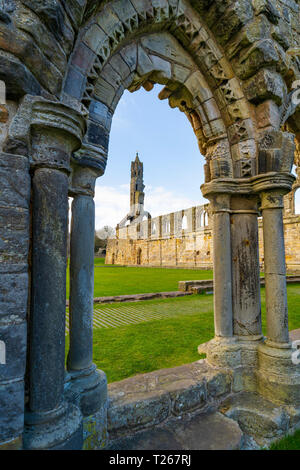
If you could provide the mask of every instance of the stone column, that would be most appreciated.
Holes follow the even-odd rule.
[[[82,445],[82,418],[80,409],[64,400],[65,350],[66,271],[67,253],[68,199],[68,174],[70,170],[70,156],[72,151],[79,147],[85,126],[82,115],[72,109],[59,104],[40,100],[33,103],[32,108],[31,138],[32,144],[32,259],[31,300],[29,331],[29,369],[28,374],[29,394],[25,418],[24,449],[80,449]]]
[[[232,298],[232,284],[231,261],[231,244],[230,221],[230,195],[224,194],[214,195],[211,199],[213,218],[213,266],[214,284],[214,311],[215,335],[222,337],[231,337],[233,333]]]
[[[256,187],[261,197],[261,208],[263,216],[264,249],[265,271],[266,301],[267,340],[258,347],[258,362],[259,366],[257,371],[258,383],[258,392],[268,399],[280,405],[285,404],[300,407],[300,371],[299,364],[293,362],[291,344],[289,340],[287,298],[283,218],[283,196],[291,189],[294,179],[293,175],[284,174],[273,174],[271,178],[261,176],[261,181],[257,182]]]
[[[288,316],[287,305],[286,277],[285,254],[283,220],[283,196],[285,192],[279,189],[267,191],[261,193],[261,207],[263,218],[264,248],[265,279],[266,297],[267,335],[267,344],[280,348],[289,346]]]
[[[245,340],[257,340],[262,339],[261,320],[260,283],[259,257],[258,238],[258,223],[257,218],[258,214],[257,201],[257,197],[241,196],[233,196],[231,202],[231,236],[232,258],[232,287],[233,309],[233,328],[234,334]]]
[[[105,444],[107,404],[107,381],[104,372],[97,370],[93,360],[93,305],[94,283],[94,244],[95,222],[94,188],[96,179],[99,173],[94,169],[77,165],[73,165],[72,186],[69,194],[73,196],[70,250],[70,345],[67,362],[68,374],[65,387],[67,397],[79,406],[84,418],[84,448],[102,448]]]
[[[233,334],[233,315],[232,292],[232,259],[231,236],[230,220],[231,210],[231,194],[223,187],[219,187],[218,183],[207,183],[201,187],[204,196],[208,198],[211,202],[212,224],[213,246],[213,268],[214,290],[214,317],[215,335],[214,339],[198,347],[198,352],[201,354],[205,353],[208,364],[219,367],[231,367],[236,365],[237,359],[239,362],[237,342]]]

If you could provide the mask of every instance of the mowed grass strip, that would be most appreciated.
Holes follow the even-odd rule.
[[[178,282],[186,280],[201,280],[213,278],[213,272],[209,270],[179,269],[136,267],[111,266],[104,264],[104,259],[99,258],[95,258],[94,285],[94,297],[111,296],[133,294],[150,293],[174,291],[178,291]],[[69,295],[69,269],[67,272],[67,299]]]
[[[134,303],[114,304],[112,309],[115,318],[117,318],[117,311],[120,310],[120,319],[124,311],[124,307],[130,311],[139,308],[141,316],[141,323],[125,325],[121,325],[117,327],[98,327],[94,329],[94,361],[98,367],[106,372],[109,382],[120,380],[141,373],[150,372],[157,369],[174,367],[200,359],[197,350],[198,345],[214,337],[213,304],[213,296],[204,294],[174,299],[161,299]],[[289,322],[289,330],[300,328],[300,284],[288,286]],[[265,310],[265,291],[264,287],[261,291],[262,303],[262,314],[263,332],[266,333]],[[148,312],[149,316],[154,313],[159,313],[162,318],[143,321]],[[109,313],[107,319],[108,323],[110,319]]]

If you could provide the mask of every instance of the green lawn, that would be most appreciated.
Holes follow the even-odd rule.
[[[95,258],[95,272],[94,297],[146,293],[170,291],[174,291],[178,290],[178,282],[184,280],[212,279],[213,275],[212,270],[175,269],[138,267],[128,267],[104,265],[104,259],[99,258]],[[69,277],[67,272],[67,298],[69,294]]]
[[[109,382],[120,380],[138,374],[152,371],[158,369],[178,366],[199,359],[197,346],[213,337],[214,333],[213,316],[213,296],[203,294],[174,299],[161,299],[144,302],[150,309],[151,305],[160,306],[161,310],[172,314],[168,318],[115,328],[103,329],[94,329],[94,360],[98,367],[106,372]],[[300,328],[300,285],[288,285],[289,321],[289,329]],[[263,331],[265,334],[265,289],[261,288]]]
[[[213,313],[213,296],[204,294],[172,299],[160,299],[142,302],[143,304],[159,306],[162,311],[168,312],[172,316],[167,318],[143,323],[116,328],[106,328],[94,329],[94,361],[98,367],[106,372],[109,382],[118,381],[137,374],[149,372],[157,369],[174,367],[200,359],[197,349],[198,345],[207,341],[214,336]],[[295,285],[288,285],[289,323],[289,330],[300,328],[300,284]],[[300,448],[300,430],[295,436],[289,437],[272,446],[271,449],[287,449]],[[265,289],[261,288],[263,333],[265,333]],[[194,271],[188,271],[189,277],[181,277],[181,272],[177,270],[167,270],[174,272],[174,282],[180,279],[187,279],[198,272]],[[156,282],[153,276],[151,279],[149,267],[144,269],[149,271],[149,278]],[[120,292],[124,293],[123,289],[118,287]],[[104,268],[101,272],[106,272]],[[114,270],[119,268],[110,268]]]

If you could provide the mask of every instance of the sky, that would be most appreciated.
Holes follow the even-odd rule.
[[[96,212],[96,230],[106,225],[114,227],[122,220],[129,210],[130,165],[138,150],[140,159],[144,164],[145,204],[145,210],[149,211],[153,217],[197,205],[203,204],[208,201],[201,196],[200,185],[204,183],[204,175],[203,170],[204,158],[200,153],[195,135],[185,114],[176,109],[171,109],[167,100],[161,102],[157,96],[162,87],[157,84],[151,92],[147,92],[143,89],[132,93],[125,91],[117,107],[112,123],[107,167],[104,175],[97,180],[95,196]]]

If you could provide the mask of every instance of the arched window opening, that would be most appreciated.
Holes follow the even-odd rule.
[[[142,250],[140,247],[137,252],[137,265],[141,265]]]
[[[188,222],[187,217],[185,214],[182,218],[182,230],[186,230],[188,227]]]
[[[199,220],[200,227],[203,227],[204,225],[203,219],[204,217],[203,211],[200,215]]]
[[[295,215],[300,215],[300,188],[297,188],[294,194],[294,203],[295,211]]]

